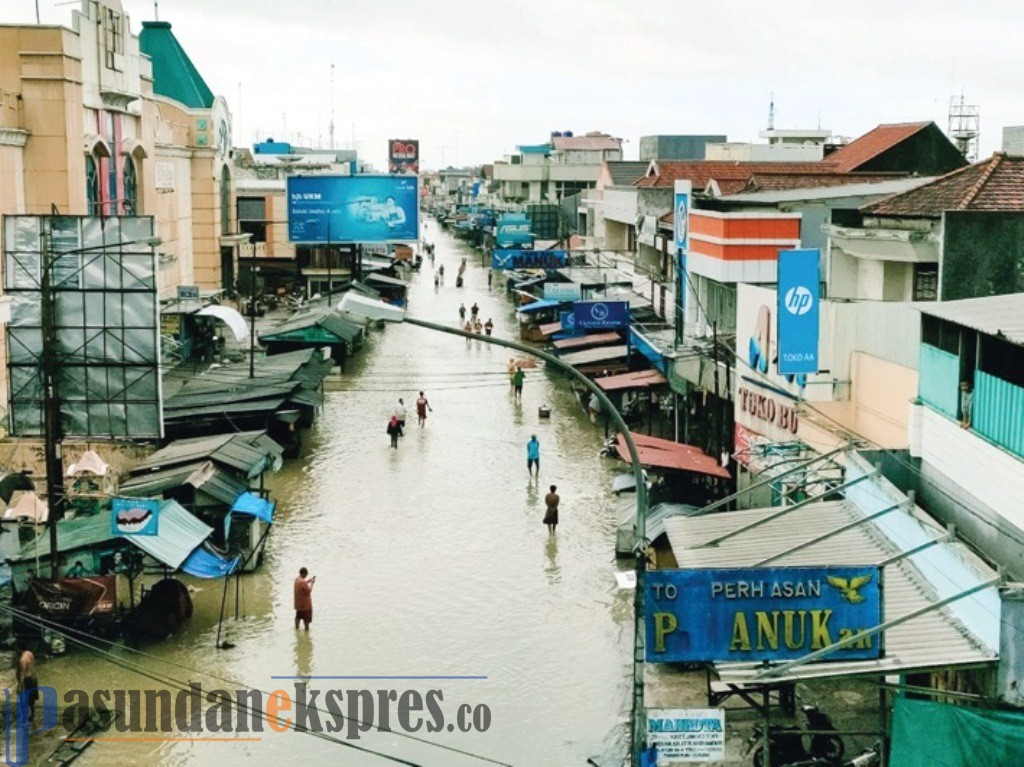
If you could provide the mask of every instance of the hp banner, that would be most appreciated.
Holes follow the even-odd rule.
[[[777,330],[778,350],[778,373],[782,375],[795,374],[817,373],[819,369],[818,349],[819,343],[819,295],[820,275],[819,268],[820,254],[818,249],[778,251],[778,326]]]

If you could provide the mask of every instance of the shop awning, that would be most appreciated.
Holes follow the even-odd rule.
[[[694,446],[646,436],[641,434],[631,433],[638,452],[641,464],[648,467],[692,472],[728,479],[731,474],[715,460]],[[619,434],[617,438],[617,453],[624,461],[631,462],[631,457],[623,435]]]
[[[769,561],[772,567],[821,565],[839,563],[851,565],[883,565],[883,620],[889,622],[921,611],[917,616],[889,626],[884,633],[884,656],[874,660],[832,660],[772,669],[761,663],[715,663],[721,682],[765,684],[854,675],[886,675],[962,666],[991,665],[998,660],[999,596],[994,586],[939,607],[938,603],[944,595],[964,592],[983,583],[996,573],[966,563],[950,544],[940,542],[910,558],[899,555],[917,547],[915,528],[927,539],[942,538],[942,531],[928,526],[904,509],[895,509],[888,515],[872,521],[851,499],[801,505],[788,510],[778,507],[669,518],[662,522],[674,555],[681,568],[747,568]],[[949,568],[934,570],[928,578],[928,555],[942,554],[941,548],[948,546]],[[899,531],[897,545],[882,529],[886,524]],[[884,507],[891,500],[883,497],[875,504]],[[963,568],[951,576],[953,567]]]
[[[546,336],[550,336],[563,330],[561,322],[554,322],[538,326],[540,333]]]
[[[605,332],[581,336],[577,336],[553,341],[554,349],[561,350],[579,349],[621,343],[622,338],[618,333],[612,332]]]
[[[612,391],[653,387],[667,384],[667,379],[656,370],[643,370],[595,379],[596,384],[606,391]]]
[[[518,313],[526,314],[533,313],[556,307],[565,302],[563,302],[552,300],[540,299],[529,304],[522,306],[517,309]]]
[[[388,286],[408,288],[409,283],[400,279],[386,275],[371,273],[364,278],[368,282],[373,282]]]
[[[248,336],[249,332],[245,318],[236,310],[230,307],[218,305],[210,305],[203,308],[196,313],[201,316],[211,316],[221,320],[231,329],[236,340],[241,341],[245,340]]]
[[[241,558],[238,556],[230,558],[208,549],[204,546],[200,546],[189,555],[181,565],[181,570],[190,575],[201,578],[218,578],[231,575],[237,567]]]
[[[275,508],[274,503],[250,492],[243,492],[235,501],[231,508],[231,513],[241,514],[255,517],[269,524],[273,522],[273,516]]]
[[[628,346],[620,344],[573,352],[559,356],[560,360],[566,364],[575,366],[591,364],[621,359],[626,357],[628,353]]]

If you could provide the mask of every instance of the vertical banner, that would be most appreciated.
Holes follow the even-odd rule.
[[[692,183],[688,180],[675,180],[674,185],[674,216],[675,248],[676,260],[675,267],[676,277],[675,338],[677,344],[682,341],[686,310],[687,276],[687,259],[689,235],[689,224],[688,220],[692,190]]]
[[[819,327],[820,253],[818,249],[780,250],[778,254],[778,308],[777,313],[778,373],[782,375],[816,373],[819,369],[818,347],[819,343]]]

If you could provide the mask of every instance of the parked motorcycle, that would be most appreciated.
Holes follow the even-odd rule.
[[[753,751],[752,762],[755,767],[826,767],[839,767],[845,751],[844,743],[839,736],[824,733],[805,735],[806,730],[821,731],[836,730],[831,717],[814,705],[806,705],[801,708],[807,726],[771,726],[769,732],[770,764],[765,765],[764,727],[757,723],[748,741],[744,755]],[[805,738],[809,738],[809,747]]]

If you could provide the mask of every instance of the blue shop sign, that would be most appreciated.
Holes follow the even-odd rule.
[[[494,249],[492,253],[492,270],[503,270],[539,268],[561,268],[567,265],[567,253],[563,250],[532,250],[510,249]]]
[[[658,570],[645,574],[646,661],[651,662],[745,662],[780,661],[799,658],[874,628],[882,623],[882,569],[876,566],[797,567]],[[821,658],[825,661],[876,659],[882,656],[882,635],[856,638],[852,643]]]
[[[779,375],[817,373],[819,369],[818,347],[819,339],[820,252],[816,249],[778,251],[778,273],[778,371]]]
[[[287,179],[288,211],[288,238],[291,242],[314,243],[378,243],[398,241],[416,241],[419,236],[418,212],[419,208],[418,177],[394,175],[387,176],[357,175],[353,176],[292,176]]]
[[[629,301],[576,301],[574,305],[575,328],[587,330],[602,330],[625,329],[629,328]]]

